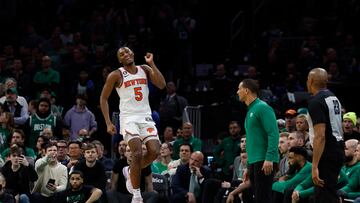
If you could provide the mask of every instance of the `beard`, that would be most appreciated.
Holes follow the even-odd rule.
[[[348,163],[352,161],[354,157],[353,155],[347,155],[349,156],[345,156],[345,162]]]

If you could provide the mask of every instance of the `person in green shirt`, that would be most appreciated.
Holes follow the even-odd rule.
[[[288,156],[289,167],[293,169],[294,173],[295,174],[289,174],[285,177],[288,177],[280,180],[273,183],[272,188],[274,192],[273,198],[273,202],[289,202],[284,200],[286,191],[290,194],[292,194],[292,191],[288,191],[290,188],[290,190],[294,188],[305,179],[307,178],[308,174],[310,174],[311,170],[311,163],[307,161],[308,154],[304,147],[296,146],[290,148]],[[292,196],[288,195],[289,199]]]
[[[156,162],[153,162],[151,166],[152,172],[158,174],[168,174],[168,164],[172,161],[171,157],[172,153],[172,145],[169,143],[163,143],[160,148],[160,161]]]
[[[245,182],[250,177],[250,182],[254,192],[256,203],[269,202],[272,198],[272,186],[274,175],[274,163],[279,163],[278,141],[279,143],[279,132],[276,117],[273,108],[263,101],[258,98],[259,86],[258,81],[251,79],[245,79],[239,84],[237,93],[239,97],[240,101],[244,102],[248,107],[248,111],[245,119],[246,145],[246,150],[248,154],[248,171],[244,173]]]
[[[24,142],[25,144],[25,135],[23,131],[24,130],[18,129],[14,129],[11,136],[10,146],[13,146],[11,145],[16,144],[24,149],[25,155],[25,156],[30,158],[35,159],[36,157],[34,150],[30,148],[26,147],[25,148]],[[3,161],[4,159],[5,161],[9,154],[10,148],[6,148],[1,154]]]
[[[241,136],[240,133],[241,129],[237,121],[231,121],[229,125],[229,132],[230,136],[227,137],[223,139],[223,140],[220,144],[215,147],[213,154],[214,154],[215,162],[218,166],[222,168],[222,172],[224,176],[223,180],[227,181],[231,181],[234,168],[234,165],[233,165],[235,157],[239,155],[240,151],[240,140]]]
[[[183,128],[182,126],[183,133],[181,138],[175,140],[173,147],[173,154],[172,156],[173,160],[179,159],[179,154],[180,146],[184,143],[189,143],[192,147],[194,151],[201,151],[202,147],[202,141],[198,138],[197,138],[192,135],[193,131],[193,127],[191,123],[189,122],[187,122],[183,123]]]
[[[60,82],[60,76],[59,72],[53,69],[52,68],[52,61],[50,57],[48,56],[43,56],[42,59],[42,70],[39,71],[35,73],[33,80],[35,88],[37,91],[37,97],[40,93],[40,91],[46,87],[51,89],[52,90],[56,93]]]
[[[342,168],[341,170],[346,174],[348,180],[348,184],[341,188],[338,192],[338,196],[340,196],[344,198],[353,199],[360,197],[360,163],[357,159],[356,154],[356,150],[358,142],[358,140],[354,139],[350,139],[345,142],[345,164]]]

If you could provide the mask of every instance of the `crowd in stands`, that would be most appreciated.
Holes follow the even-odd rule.
[[[196,70],[193,48],[196,39],[195,31],[200,26],[195,16],[196,1],[160,1],[153,4],[137,0],[127,2],[123,5],[115,1],[107,1],[100,3],[93,1],[58,1],[54,3],[44,2],[38,5],[48,14],[48,18],[35,14],[14,20],[14,26],[19,25],[13,35],[17,40],[0,40],[0,202],[131,202],[131,186],[129,178],[129,164],[131,160],[131,152],[121,137],[111,140],[99,108],[99,99],[102,88],[109,73],[120,66],[116,60],[116,50],[122,46],[129,46],[139,57],[151,50],[159,62],[158,68],[163,72],[167,82],[166,91],[160,92],[150,86],[150,102],[162,143],[158,159],[141,172],[141,191],[145,202],[253,202],[249,182],[243,182],[243,174],[247,166],[246,141],[242,121],[243,106],[234,95],[240,81],[245,78],[257,79],[262,89],[259,96],[274,108],[277,116],[280,137],[279,148],[281,159],[273,186],[274,196],[273,202],[312,202],[313,186],[310,174],[312,150],[307,121],[306,96],[305,77],[310,69],[318,66],[326,69],[329,74],[329,82],[335,85],[355,82],[360,72],[360,60],[358,39],[346,23],[338,25],[340,29],[325,36],[316,33],[316,23],[305,19],[298,26],[308,26],[302,36],[300,46],[290,47],[286,45],[290,31],[275,25],[261,34],[257,50],[247,50],[241,66],[230,60],[209,60],[212,64],[210,70],[200,77]],[[338,197],[344,199],[360,199],[359,169],[360,153],[360,121],[353,109],[343,109],[343,125],[346,159],[338,183]],[[195,135],[191,121],[184,122],[183,113],[186,106],[203,104],[228,106],[231,112],[230,116],[215,122],[225,122],[227,127],[220,129],[221,133],[216,137],[210,153],[204,151],[206,135]],[[118,112],[118,99],[114,93],[109,101],[110,112]],[[18,8],[25,13],[35,6],[23,2]],[[344,107],[353,105],[343,102]],[[81,4],[87,4],[83,10]]]

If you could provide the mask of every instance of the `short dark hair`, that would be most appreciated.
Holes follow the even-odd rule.
[[[17,133],[21,135],[22,139],[26,140],[25,139],[25,134],[23,130],[19,129],[14,129],[12,133],[12,135],[15,133]]]
[[[92,143],[87,143],[89,144],[86,144],[83,148],[84,151],[94,149],[96,149],[96,145]]]
[[[259,89],[259,84],[257,80],[247,78],[247,79],[242,80],[242,87],[249,89],[251,92],[256,94],[257,96],[259,92],[260,87]]]
[[[71,144],[77,144],[81,150],[82,146],[82,143],[80,141],[74,140],[72,141],[70,141],[67,146],[69,147]]]
[[[291,147],[289,151],[289,152],[293,152],[295,154],[303,156],[306,161],[308,158],[308,154],[305,148],[304,147],[296,146],[295,147]]]
[[[44,146],[45,151],[49,148],[55,146],[57,148],[58,148],[56,143],[54,142],[48,141]]]
[[[74,170],[69,174],[69,177],[70,179],[73,174],[79,174],[81,178],[84,178],[84,176],[82,172],[78,170]]]
[[[184,143],[180,145],[179,149],[179,151],[181,147],[184,146],[189,146],[190,150],[190,151],[192,154],[194,150],[193,149],[192,145],[188,143]]]

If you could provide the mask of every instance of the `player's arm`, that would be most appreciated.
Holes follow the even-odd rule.
[[[113,125],[110,118],[109,114],[109,110],[108,99],[115,85],[117,85],[122,82],[122,78],[120,74],[120,71],[116,70],[114,71],[113,71],[109,74],[103,87],[100,98],[100,107],[105,120],[106,124],[108,128],[108,133],[112,134],[113,136],[115,133],[115,127],[114,129],[109,129],[109,127]]]
[[[148,65],[144,65],[142,66],[143,68],[147,73],[150,78],[151,82],[160,89],[164,89],[166,85],[165,79],[161,72],[158,69],[153,60],[153,54],[149,53],[147,53],[145,57],[145,61],[149,64]]]
[[[321,157],[324,150],[325,144],[325,128],[326,128],[324,123],[314,124],[314,133],[313,150],[313,154],[312,165],[313,169],[315,167],[317,168]]]

